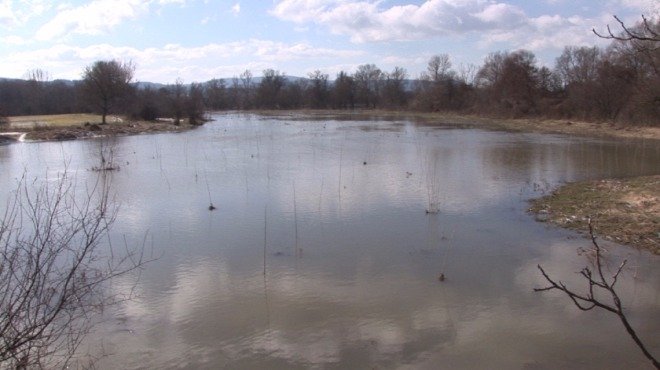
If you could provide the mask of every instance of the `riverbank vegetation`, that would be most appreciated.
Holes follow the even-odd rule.
[[[170,85],[132,82],[134,64],[115,61],[99,61],[84,69],[82,81],[49,80],[48,73],[41,70],[28,71],[24,80],[0,80],[0,116],[14,116],[71,113],[92,113],[121,115],[132,120],[152,121],[165,116],[177,123],[184,119],[194,124],[201,121],[205,110],[305,109],[360,110],[387,110],[475,115],[508,119],[558,120],[568,126],[577,121],[591,122],[620,127],[641,126],[660,127],[660,49],[658,49],[660,22],[645,19],[634,27],[626,28],[618,35],[604,35],[612,41],[606,48],[567,45],[552,67],[540,65],[534,54],[529,50],[500,51],[489,54],[481,65],[452,65],[450,54],[439,54],[430,58],[426,70],[418,76],[410,76],[404,67],[396,67],[391,71],[384,71],[374,64],[362,64],[354,72],[340,71],[332,81],[329,75],[316,70],[304,78],[287,77],[283,72],[267,68],[258,79],[248,70],[231,79],[216,79],[203,83],[184,84],[180,79]]]
[[[655,254],[660,254],[660,192],[660,175],[623,179],[616,179],[576,182],[565,185],[548,196],[532,201],[531,211],[537,214],[539,219],[564,227],[585,232],[589,232],[589,220],[593,220],[595,232],[600,236],[610,240],[648,250]]]
[[[187,120],[182,120],[177,124],[171,119],[166,119],[151,121],[125,119],[120,116],[108,116],[106,124],[101,124],[103,116],[94,114],[59,114],[57,115],[23,116],[7,117],[8,125],[0,126],[0,141],[17,141],[21,138],[28,140],[46,141],[59,140],[70,140],[80,138],[100,136],[130,135],[135,134],[159,132],[176,132],[183,131],[196,127]]]

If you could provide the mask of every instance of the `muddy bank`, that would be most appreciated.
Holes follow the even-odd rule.
[[[183,123],[178,125],[168,122],[141,122],[114,122],[103,125],[95,124],[87,124],[67,126],[61,126],[30,128],[21,131],[25,133],[24,140],[29,141],[53,141],[72,140],[100,136],[131,135],[146,133],[169,132],[177,132],[189,130],[198,126]],[[4,135],[6,143],[15,141]],[[7,131],[15,131],[17,128],[7,127]],[[2,129],[0,129],[0,136],[2,136]]]
[[[564,134],[580,136],[607,137],[636,138],[645,139],[660,140],[660,127],[632,126],[624,126],[607,123],[599,123],[568,120],[536,119],[513,119],[509,120],[497,119],[491,119],[497,124],[508,130],[531,132]]]
[[[564,227],[584,232],[588,231],[587,221],[588,217],[592,218],[597,236],[617,242],[648,250],[655,254],[660,254],[660,175],[623,179],[615,179],[579,182],[567,184],[546,197],[531,201],[532,205],[530,211],[535,213],[540,221],[546,221]]]

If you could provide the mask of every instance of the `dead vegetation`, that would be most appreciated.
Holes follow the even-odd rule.
[[[596,232],[604,238],[650,251],[655,254],[660,254],[660,175],[624,179],[614,179],[579,182],[567,184],[545,197],[532,201],[531,211],[541,216],[542,219],[560,226],[584,232],[588,231],[588,219],[593,219]]]
[[[185,122],[178,125],[168,121],[158,121],[154,122],[142,121],[132,121],[117,117],[109,117],[107,124],[99,124],[102,118],[98,115],[88,114],[66,114],[62,115],[31,116],[9,117],[9,124],[0,127],[0,133],[18,131],[26,133],[25,140],[42,141],[53,141],[72,140],[80,138],[104,136],[132,135],[145,133],[168,132],[175,132],[184,131],[196,127]]]

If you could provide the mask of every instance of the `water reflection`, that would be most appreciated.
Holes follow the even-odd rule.
[[[542,194],[564,181],[652,173],[657,167],[659,144],[422,126],[409,121],[310,121],[298,116],[280,118],[246,115],[218,115],[217,121],[189,133],[117,138],[113,154],[122,168],[111,176],[121,209],[112,238],[142,241],[145,234],[160,259],[147,268],[139,285],[139,298],[111,311],[95,337],[111,355],[101,361],[100,367],[143,368],[189,367],[210,368],[563,368],[644,367],[646,361],[623,332],[617,320],[604,313],[581,313],[561,296],[534,294],[531,288],[544,284],[535,267],[538,263],[570,283],[581,283],[575,273],[585,264],[575,249],[587,243],[572,233],[533,222],[525,213],[526,199]],[[62,170],[64,159],[82,180],[93,177],[92,168],[102,144],[90,141],[0,147],[0,151],[12,150],[12,155],[0,155],[0,172],[14,175],[26,168],[37,176]],[[607,249],[636,261],[622,282],[628,309],[653,351],[660,346],[654,335],[660,328],[657,318],[660,274],[652,268],[658,258],[612,245]],[[438,213],[426,214],[430,202],[437,202]],[[124,289],[129,281],[117,281],[115,289]],[[446,273],[446,282],[438,282],[438,273]],[[2,187],[9,186],[8,176],[1,177]],[[210,201],[219,209],[208,212]]]

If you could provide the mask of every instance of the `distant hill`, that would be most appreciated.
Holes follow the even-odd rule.
[[[166,84],[149,82],[145,82],[139,81],[141,82],[135,82],[134,85],[139,89],[144,89],[148,88],[155,89],[159,89],[167,86]]]

